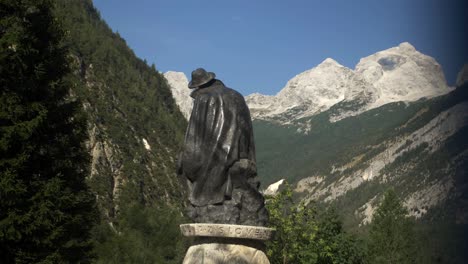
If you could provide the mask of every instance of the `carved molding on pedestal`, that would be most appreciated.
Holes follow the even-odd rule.
[[[272,238],[274,234],[274,229],[257,226],[234,225],[226,224],[213,224],[197,223],[195,224],[184,224],[180,226],[181,231],[184,236],[194,237],[194,242],[187,252],[183,264],[223,264],[227,263],[246,264],[271,264],[265,254],[265,246],[263,242]]]
[[[214,224],[198,223],[196,224],[184,224],[180,225],[181,232],[185,236],[210,237],[238,238],[261,240],[265,241],[271,239],[274,233],[274,229],[264,227],[256,226],[237,225],[223,224]]]

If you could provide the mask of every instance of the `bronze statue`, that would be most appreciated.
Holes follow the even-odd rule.
[[[178,173],[187,179],[189,202],[188,214],[194,222],[239,224],[250,225],[265,225],[268,217],[264,204],[264,198],[258,191],[259,183],[256,179],[256,169],[255,150],[251,117],[249,110],[242,95],[236,91],[227,87],[219,80],[215,79],[215,74],[200,68],[192,71],[192,79],[189,84],[189,88],[195,89],[190,96],[195,99],[185,138],[185,143],[178,162]]]

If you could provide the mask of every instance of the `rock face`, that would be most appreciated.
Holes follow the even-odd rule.
[[[329,119],[334,122],[350,116],[354,116],[368,110],[373,109],[388,103],[402,101],[409,102],[441,95],[453,90],[447,86],[446,81],[440,66],[434,59],[419,52],[410,44],[405,42],[396,47],[379,52],[360,60],[355,70],[350,69],[329,58],[325,60],[319,65],[292,78],[276,96],[269,96],[258,94],[253,94],[246,97],[254,119],[275,120],[285,124],[306,117],[312,116],[336,106],[338,111]]]
[[[188,80],[184,73],[172,71],[167,71],[169,72],[164,73],[164,77],[165,77],[171,89],[173,97],[180,109],[187,121],[190,117],[191,112],[193,105],[193,101],[190,95],[191,91],[188,87]]]
[[[109,183],[107,192],[102,192],[97,195],[97,200],[99,204],[105,204],[109,206],[101,206],[101,212],[104,216],[104,218],[110,221],[115,217],[117,211],[119,210],[118,205],[115,201],[117,201],[119,196],[119,189],[125,184],[124,179],[122,155],[117,144],[115,144],[109,139],[102,139],[103,132],[96,124],[92,124],[92,126],[89,130],[89,141],[87,145],[92,157],[90,179],[104,178],[105,177]]]

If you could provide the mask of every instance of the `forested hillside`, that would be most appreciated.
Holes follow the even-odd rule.
[[[157,70],[154,65],[150,66],[144,61],[138,58],[122,38],[111,30],[93,6],[92,1],[84,0],[77,1],[59,0],[56,3],[56,16],[61,20],[66,31],[65,45],[70,49],[69,57],[73,73],[69,78],[74,85],[71,90],[71,96],[81,101],[88,119],[88,150],[91,155],[90,174],[87,178],[90,188],[96,195],[98,207],[101,214],[101,225],[95,228],[96,252],[99,263],[123,262],[132,263],[166,263],[177,260],[180,241],[178,227],[181,216],[184,192],[175,173],[175,161],[185,130],[186,122],[174,101],[165,79]]]
[[[75,83],[81,84],[72,88],[73,94],[81,100],[89,117],[90,148],[93,158],[91,185],[99,194],[99,203],[107,211],[106,216],[112,218],[116,205],[116,197],[128,190],[127,195],[137,195],[143,204],[153,204],[157,202],[178,204],[180,200],[181,192],[174,173],[174,158],[183,137],[186,122],[175,104],[165,80],[157,71],[154,66],[148,66],[146,62],[138,58],[119,35],[113,32],[100,17],[90,1],[58,1],[58,16],[64,19],[64,26],[68,33],[68,44],[71,49],[71,56],[75,72]]]

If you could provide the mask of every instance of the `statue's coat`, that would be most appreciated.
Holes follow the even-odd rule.
[[[255,172],[255,151],[252,124],[249,110],[242,95],[232,89],[225,87],[221,81],[217,80],[208,87],[195,90],[192,94],[194,104],[185,137],[185,144],[180,159],[179,170],[188,180],[190,202],[196,206],[202,206],[221,203],[225,200],[230,198],[233,186],[229,170],[233,164],[241,159],[249,160],[253,166],[251,170]]]

